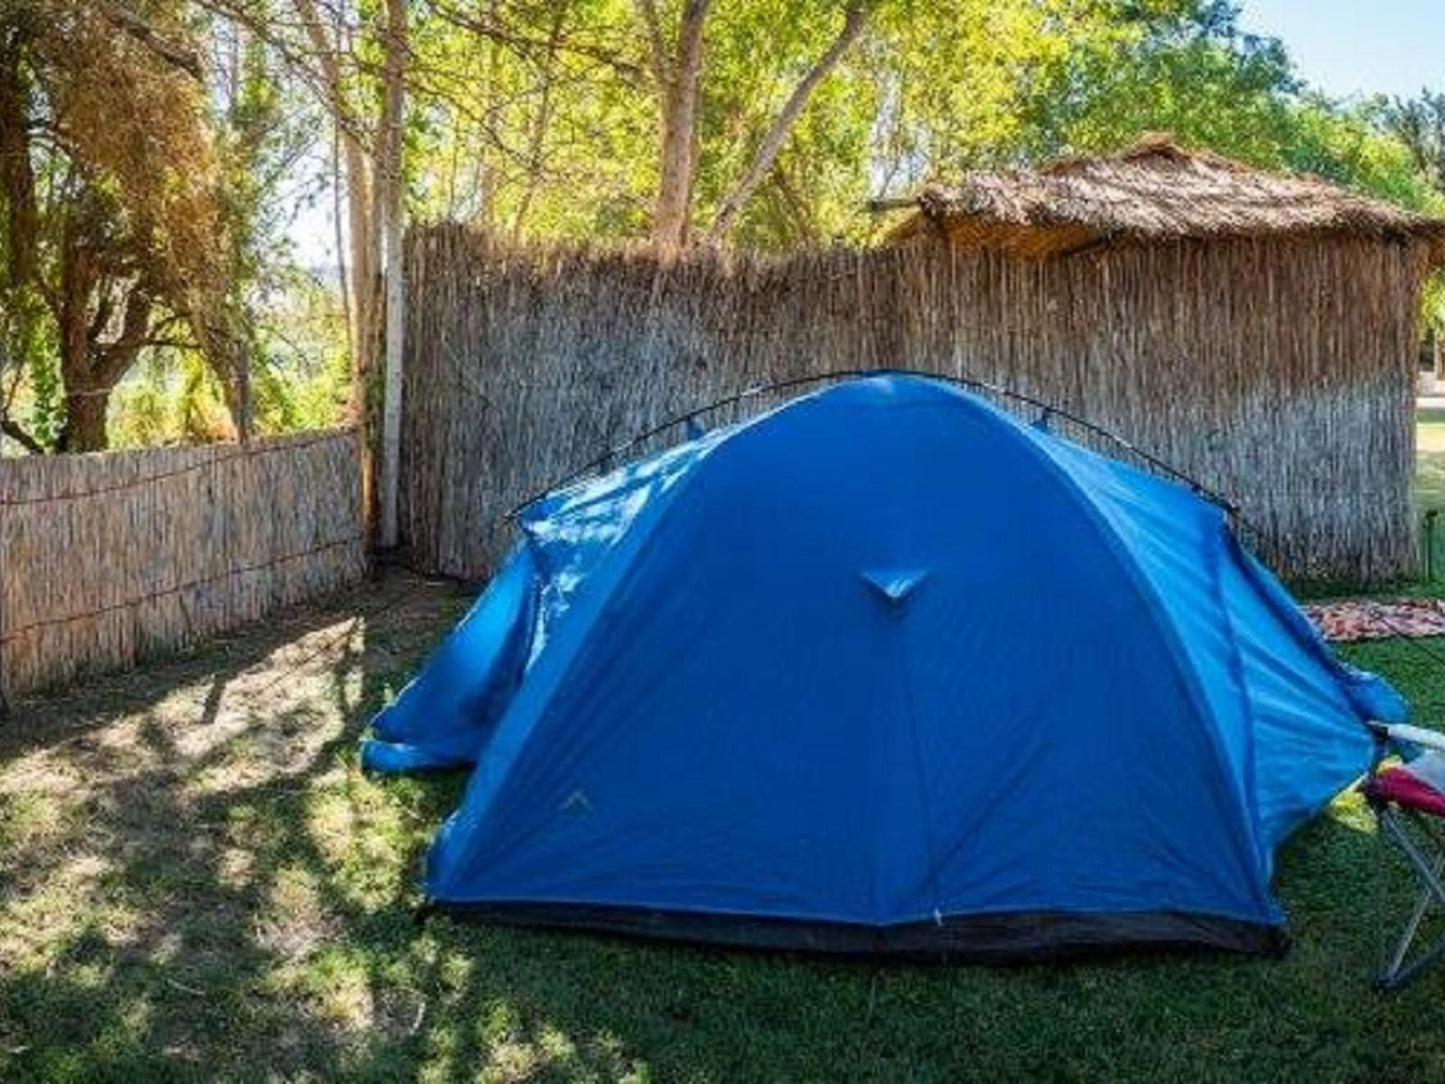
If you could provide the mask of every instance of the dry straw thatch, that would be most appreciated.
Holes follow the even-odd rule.
[[[991,247],[1028,257],[1056,256],[1107,242],[1145,243],[1185,238],[1266,237],[1306,234],[1336,234],[1376,238],[1383,241],[1424,242],[1436,263],[1445,257],[1445,224],[1333,186],[1314,178],[1261,172],[1216,155],[1182,149],[1166,135],[1153,135],[1115,156],[1064,159],[1042,169],[972,173],[956,187],[931,186],[918,197],[918,211],[891,230],[891,240],[902,243],[925,233],[942,233],[958,245]]]
[[[0,460],[0,547],[5,569],[0,586],[0,678],[7,693],[16,694],[103,670],[127,666],[152,653],[187,647],[221,631],[260,618],[276,608],[320,595],[360,578],[365,568],[361,520],[358,441],[353,431],[280,438],[246,444]]]
[[[1380,580],[1413,570],[1416,559],[1409,491],[1413,454],[1411,365],[1417,332],[1418,291],[1431,254],[1420,240],[1334,231],[1098,247],[1067,259],[1025,260],[990,247],[961,247],[924,233],[906,247],[805,252],[780,260],[702,258],[664,267],[639,254],[508,246],[454,224],[413,230],[408,243],[409,320],[402,477],[403,529],[415,562],[429,571],[479,577],[500,557],[512,535],[503,515],[513,504],[613,445],[674,415],[749,386],[818,372],[893,366],[981,378],[1037,396],[1102,424],[1238,502],[1263,535],[1252,542],[1289,576]]]

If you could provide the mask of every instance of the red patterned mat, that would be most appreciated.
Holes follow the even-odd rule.
[[[1396,636],[1421,637],[1445,635],[1445,600],[1431,599],[1400,599],[1387,601],[1351,600],[1303,605],[1303,609],[1328,640],[1343,642],[1384,638]]]

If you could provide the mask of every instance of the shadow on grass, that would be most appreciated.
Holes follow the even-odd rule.
[[[1369,911],[1377,884],[1397,907],[1408,887],[1397,866],[1378,866],[1368,824],[1356,802],[1312,826],[1284,852],[1280,880],[1298,943],[1285,963],[1202,957],[1143,957],[1086,966],[1011,969],[882,967],[631,943],[601,938],[411,920],[419,861],[432,831],[457,800],[462,779],[369,781],[356,770],[355,742],[370,715],[396,688],[467,603],[458,592],[395,579],[320,615],[300,615],[202,653],[82,690],[72,699],[29,703],[0,747],[0,1078],[9,1079],[412,1079],[773,1080],[1146,1077],[1420,1079],[1445,1069],[1434,1034],[1438,985],[1382,1001],[1365,989],[1379,927]],[[1438,674],[1408,672],[1411,693],[1440,689]],[[396,590],[402,602],[378,608]]]
[[[405,916],[418,834],[393,840],[405,853],[389,856],[389,893],[369,897],[344,889],[334,874],[339,857],[319,849],[313,804],[346,802],[357,784],[352,751],[362,727],[463,604],[455,592],[402,580],[382,588],[399,604],[389,611],[361,592],[330,612],[300,616],[219,642],[194,658],[174,660],[58,697],[20,704],[0,739],[0,870],[0,1059],[14,1059],[13,1071],[54,1078],[141,1071],[148,1075],[210,1076],[222,1065],[241,1075],[264,1071],[285,1075],[339,1062],[344,1029],[296,1004],[314,956],[376,924]],[[414,814],[432,820],[441,812],[416,791]]]
[[[606,946],[582,969],[560,940],[413,921],[419,863],[430,833],[460,797],[462,778],[375,783],[358,772],[354,747],[368,718],[397,688],[467,603],[462,593],[403,579],[380,589],[402,602],[380,607],[367,591],[330,610],[236,636],[192,658],[172,660],[71,693],[21,704],[0,742],[0,1078],[17,1079],[410,1078],[423,1067],[433,1079],[473,1079],[482,1068],[501,1080],[544,1074],[622,1079],[643,1072],[607,1021],[606,983],[626,983],[632,958]]]

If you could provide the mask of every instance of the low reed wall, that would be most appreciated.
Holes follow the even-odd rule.
[[[228,445],[0,460],[0,689],[11,696],[98,672],[128,666],[151,654],[180,649],[291,604],[325,594],[360,578],[365,570],[358,440],[349,430]]]

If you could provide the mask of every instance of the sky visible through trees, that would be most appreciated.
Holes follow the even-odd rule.
[[[1283,39],[1302,78],[1334,97],[1380,94],[1403,97],[1415,96],[1425,87],[1438,88],[1445,79],[1445,58],[1439,46],[1445,39],[1445,5],[1431,0],[1243,0],[1240,23],[1246,30]]]

